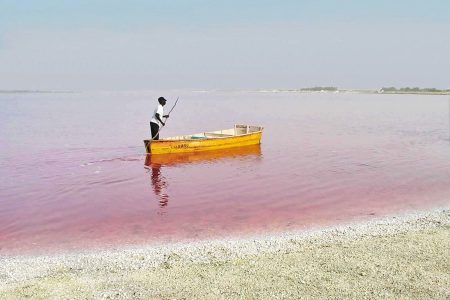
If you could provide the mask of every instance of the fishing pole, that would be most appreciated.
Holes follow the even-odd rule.
[[[179,97],[177,97],[177,99],[174,105],[169,112],[168,115],[169,116],[172,111],[175,107],[176,106],[179,99]]]

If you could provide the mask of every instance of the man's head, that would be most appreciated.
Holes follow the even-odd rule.
[[[163,97],[159,97],[158,100],[159,103],[163,106],[166,104],[167,100]]]

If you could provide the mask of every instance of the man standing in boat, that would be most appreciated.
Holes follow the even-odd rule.
[[[159,140],[159,133],[161,126],[165,126],[165,122],[162,120],[163,117],[167,119],[170,115],[164,115],[164,112],[163,105],[164,107],[167,101],[164,97],[159,97],[158,100],[159,104],[155,109],[152,118],[150,122],[150,125],[152,140]]]

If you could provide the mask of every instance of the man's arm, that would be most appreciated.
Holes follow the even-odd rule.
[[[158,121],[164,126],[165,126],[165,122],[163,121],[162,120],[160,117],[159,113],[156,113],[155,116]]]

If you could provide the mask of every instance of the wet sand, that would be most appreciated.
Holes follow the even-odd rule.
[[[441,299],[450,298],[450,209],[446,208],[425,212],[408,214],[308,232],[293,232],[275,236],[261,236],[247,239],[206,241],[186,244],[175,244],[156,247],[136,247],[94,252],[68,253],[51,256],[0,256],[0,299],[19,299],[30,297],[37,299],[253,299],[340,298],[344,299],[387,298]]]

